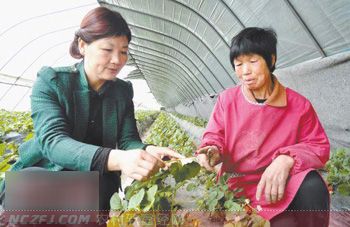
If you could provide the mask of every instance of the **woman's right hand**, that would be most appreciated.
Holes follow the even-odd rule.
[[[120,170],[123,174],[136,180],[145,180],[149,177],[155,173],[161,168],[166,167],[163,161],[149,153],[144,150],[138,149],[134,150],[130,150],[126,151],[122,150],[112,150],[109,155],[108,162],[108,170],[112,171],[116,171]]]
[[[215,171],[214,167],[221,162],[222,162],[221,156],[219,150],[216,146],[205,146],[207,147],[203,147],[196,151],[195,153],[197,156],[198,161],[201,166],[205,168],[209,171]]]

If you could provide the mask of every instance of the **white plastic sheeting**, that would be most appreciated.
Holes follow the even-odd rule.
[[[298,91],[310,99],[319,115],[334,146],[350,146],[350,96],[349,92],[350,38],[350,0],[251,0],[100,0],[96,1],[74,0],[63,0],[44,4],[34,4],[30,1],[21,2],[21,8],[16,5],[11,9],[1,6],[0,48],[1,52],[0,65],[0,108],[15,109],[27,109],[29,102],[30,88],[38,70],[43,65],[67,65],[74,61],[68,57],[68,48],[73,34],[85,12],[99,4],[120,12],[126,19],[133,33],[128,64],[137,69],[129,74],[128,79],[142,79],[160,104],[167,108],[186,114],[208,117],[217,94],[227,87],[234,86],[238,81],[229,61],[229,47],[231,38],[244,28],[253,26],[264,27],[271,27],[276,30],[278,37],[277,75],[288,86]],[[32,16],[25,16],[27,12],[33,12]]]
[[[145,79],[158,101],[167,108],[187,115],[200,116],[208,118],[215,101],[217,94],[227,87],[235,86],[238,81],[229,61],[229,47],[231,38],[244,28],[253,26],[274,28],[278,36],[277,57],[277,67],[276,74],[286,86],[296,90],[311,100],[329,136],[333,147],[350,147],[350,95],[349,91],[350,80],[349,76],[350,66],[350,0],[311,0],[307,1],[297,0],[258,0],[252,1],[244,0],[240,1],[234,0],[100,0],[99,3],[119,12],[127,19],[133,33],[130,64],[136,65],[137,70],[131,73],[130,78]]]
[[[56,1],[37,0],[33,1],[9,1],[1,3],[0,12],[0,86],[0,109],[15,110],[30,110],[30,100],[31,88],[39,69],[43,66],[63,66],[70,65],[78,61],[69,56],[69,46],[74,37],[74,33],[77,29],[84,15],[91,9],[100,6],[96,0],[62,0]],[[133,81],[135,92],[135,106],[138,108],[159,108],[159,104],[155,100],[147,85],[146,81]],[[117,76],[121,77],[130,71],[130,67],[127,67]]]
[[[237,81],[228,58],[230,39],[243,28],[253,26],[274,28],[278,35],[278,55],[277,68],[283,68],[314,59],[319,59],[343,52],[350,51],[350,1],[346,0],[312,0],[308,1],[296,0],[263,0],[247,1],[225,0],[99,0],[100,4],[119,12],[126,18],[133,32],[133,37],[130,64],[135,64],[139,68],[130,77],[146,79],[152,91],[159,102],[166,107],[174,107],[180,104],[190,105],[194,101],[215,94],[230,86],[235,85]]]
[[[15,110],[30,110],[30,104],[29,97],[31,93],[31,87],[36,77],[37,72],[43,65],[50,65],[54,66],[71,64],[77,61],[69,56],[69,46],[74,37],[74,32],[78,27],[81,19],[88,10],[98,6],[97,2],[93,0],[71,0],[51,1],[38,0],[34,1],[9,1],[1,3],[0,14],[1,23],[0,28],[0,109]]]

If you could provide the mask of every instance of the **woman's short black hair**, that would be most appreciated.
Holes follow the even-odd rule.
[[[272,73],[275,69],[275,64],[272,65],[272,56],[274,55],[277,60],[276,51],[277,41],[277,37],[276,33],[273,29],[269,28],[248,27],[244,29],[232,38],[230,50],[230,61],[235,71],[235,67],[233,61],[236,58],[241,55],[252,54],[257,54],[263,57]]]

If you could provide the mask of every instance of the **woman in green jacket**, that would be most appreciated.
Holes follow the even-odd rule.
[[[120,171],[127,176],[137,180],[144,180],[164,165],[160,158],[164,156],[181,157],[178,153],[166,148],[145,145],[141,141],[137,131],[132,100],[133,96],[132,84],[116,78],[116,76],[127,62],[128,56],[128,45],[131,39],[131,33],[127,24],[120,14],[103,7],[99,7],[90,11],[83,19],[70,48],[70,54],[75,58],[84,60],[72,66],[56,68],[46,67],[41,69],[32,90],[31,105],[35,134],[34,138],[23,144],[19,149],[20,157],[11,170],[16,171],[31,167],[39,167],[45,170],[56,171],[68,170],[77,171],[99,171],[100,209],[109,209],[109,200],[113,193],[117,191],[120,186]]]

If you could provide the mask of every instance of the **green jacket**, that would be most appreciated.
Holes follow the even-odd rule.
[[[32,89],[31,102],[32,116],[34,124],[35,137],[21,145],[19,149],[19,160],[12,166],[11,170],[14,171],[35,165],[54,171],[58,171],[64,168],[80,171],[89,171],[91,163],[98,146],[88,144],[80,142],[85,138],[88,124],[89,114],[89,88],[83,65],[83,61],[71,67],[62,67],[58,68],[44,67],[39,71],[37,79]],[[114,148],[125,150],[141,148],[145,145],[141,141],[137,130],[132,99],[133,95],[133,90],[131,84],[116,78],[107,90],[102,102],[103,128],[103,147]]]

